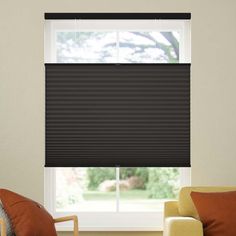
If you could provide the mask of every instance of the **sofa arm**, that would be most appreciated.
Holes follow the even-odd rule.
[[[167,201],[166,203],[165,201],[164,208],[164,218],[172,216],[179,216],[178,205],[178,201]]]
[[[168,217],[165,219],[164,226],[164,232],[163,236],[203,236],[203,230],[202,223],[198,220],[195,219],[191,217],[182,217],[178,216],[180,217]]]

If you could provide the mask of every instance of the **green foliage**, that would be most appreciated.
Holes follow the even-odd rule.
[[[88,168],[87,173],[88,185],[88,189],[91,190],[96,190],[101,183],[106,180],[110,180],[115,179],[115,169],[113,168]],[[141,189],[145,188],[148,182],[148,168],[132,168],[126,167],[128,168],[120,168],[120,178],[123,180],[125,180],[131,177],[136,176],[140,178],[143,181],[144,185]]]
[[[147,189],[149,192],[149,198],[161,199],[164,198],[176,198],[178,188],[179,170],[178,168],[150,168],[149,171],[149,180],[147,185]]]
[[[115,179],[116,174],[115,173],[115,168],[109,168],[103,167],[97,168],[98,167],[94,168],[88,168],[87,172],[88,182],[88,189],[91,190],[96,190],[100,184],[101,183],[106,180],[110,180]]]
[[[136,168],[128,167],[123,167],[121,168],[120,169],[120,179],[122,179],[122,180],[130,178],[130,177],[135,175],[135,172]]]
[[[146,189],[149,193],[149,198],[159,199],[166,198],[176,198],[178,188],[179,170],[178,168],[149,168],[145,167],[139,168],[132,168],[126,167],[128,168],[122,167],[124,168],[120,168],[120,180],[126,180],[132,177],[138,177],[142,180],[144,184],[134,189]],[[115,168],[88,168],[87,173],[88,186],[88,190],[97,190],[98,187],[103,181],[115,179]]]
[[[140,177],[143,181],[144,182],[144,186],[145,188],[147,184],[149,179],[149,171],[147,167],[143,167],[139,168],[135,168],[136,170],[135,172],[136,176]]]
[[[127,179],[131,177],[135,176],[140,178],[144,184],[141,188],[145,188],[148,181],[148,168],[144,167],[140,168],[124,167],[122,168],[120,168],[120,178],[123,180]]]

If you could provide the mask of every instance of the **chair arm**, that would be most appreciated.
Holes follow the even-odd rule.
[[[80,235],[79,234],[78,218],[76,215],[72,215],[74,216],[67,216],[54,219],[54,223],[58,223],[62,222],[71,221],[71,219],[74,223],[73,235],[76,236]]]
[[[203,236],[203,230],[202,223],[198,220],[195,219],[191,217],[183,217],[177,216],[179,217],[168,217],[165,219],[164,226],[164,232],[163,236]]]
[[[179,216],[178,203],[178,201],[168,201],[164,203],[164,218],[172,216]]]
[[[1,230],[0,233],[1,231],[1,236],[6,236],[6,225],[5,221],[1,218],[0,219],[0,226]]]

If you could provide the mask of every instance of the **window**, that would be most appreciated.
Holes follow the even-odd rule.
[[[76,209],[80,212],[155,212],[162,211],[163,205],[163,201],[167,199],[175,199],[180,186],[180,168],[149,168],[145,167],[137,168],[105,168],[91,167],[93,168],[56,168],[55,173],[56,192],[55,207],[56,212],[72,212]]]
[[[79,215],[81,230],[162,230],[162,220],[163,202],[169,199],[175,199],[180,186],[190,184],[190,174],[188,168],[150,168],[146,167],[140,168],[101,168],[90,167],[86,168],[45,168],[45,204],[51,213],[58,216],[68,213],[75,213]],[[186,63],[190,62],[190,30],[189,21],[179,20],[59,20],[61,21],[47,20],[45,27],[45,62],[50,63]],[[71,225],[65,224],[61,229],[65,230],[70,229]]]

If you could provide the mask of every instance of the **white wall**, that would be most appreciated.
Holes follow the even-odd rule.
[[[191,150],[192,154],[192,181],[194,185],[236,185],[236,69],[236,47],[235,43],[236,35],[236,1],[232,0],[121,0],[44,0],[37,1],[27,0],[16,1],[9,0],[0,0],[0,147],[0,187],[8,188],[26,195],[39,201],[43,201],[44,133],[44,77],[43,42],[44,12],[192,12],[192,97],[191,112],[192,128],[191,132],[192,138]],[[155,235],[145,233],[139,235]],[[101,236],[106,234],[96,234]]]

